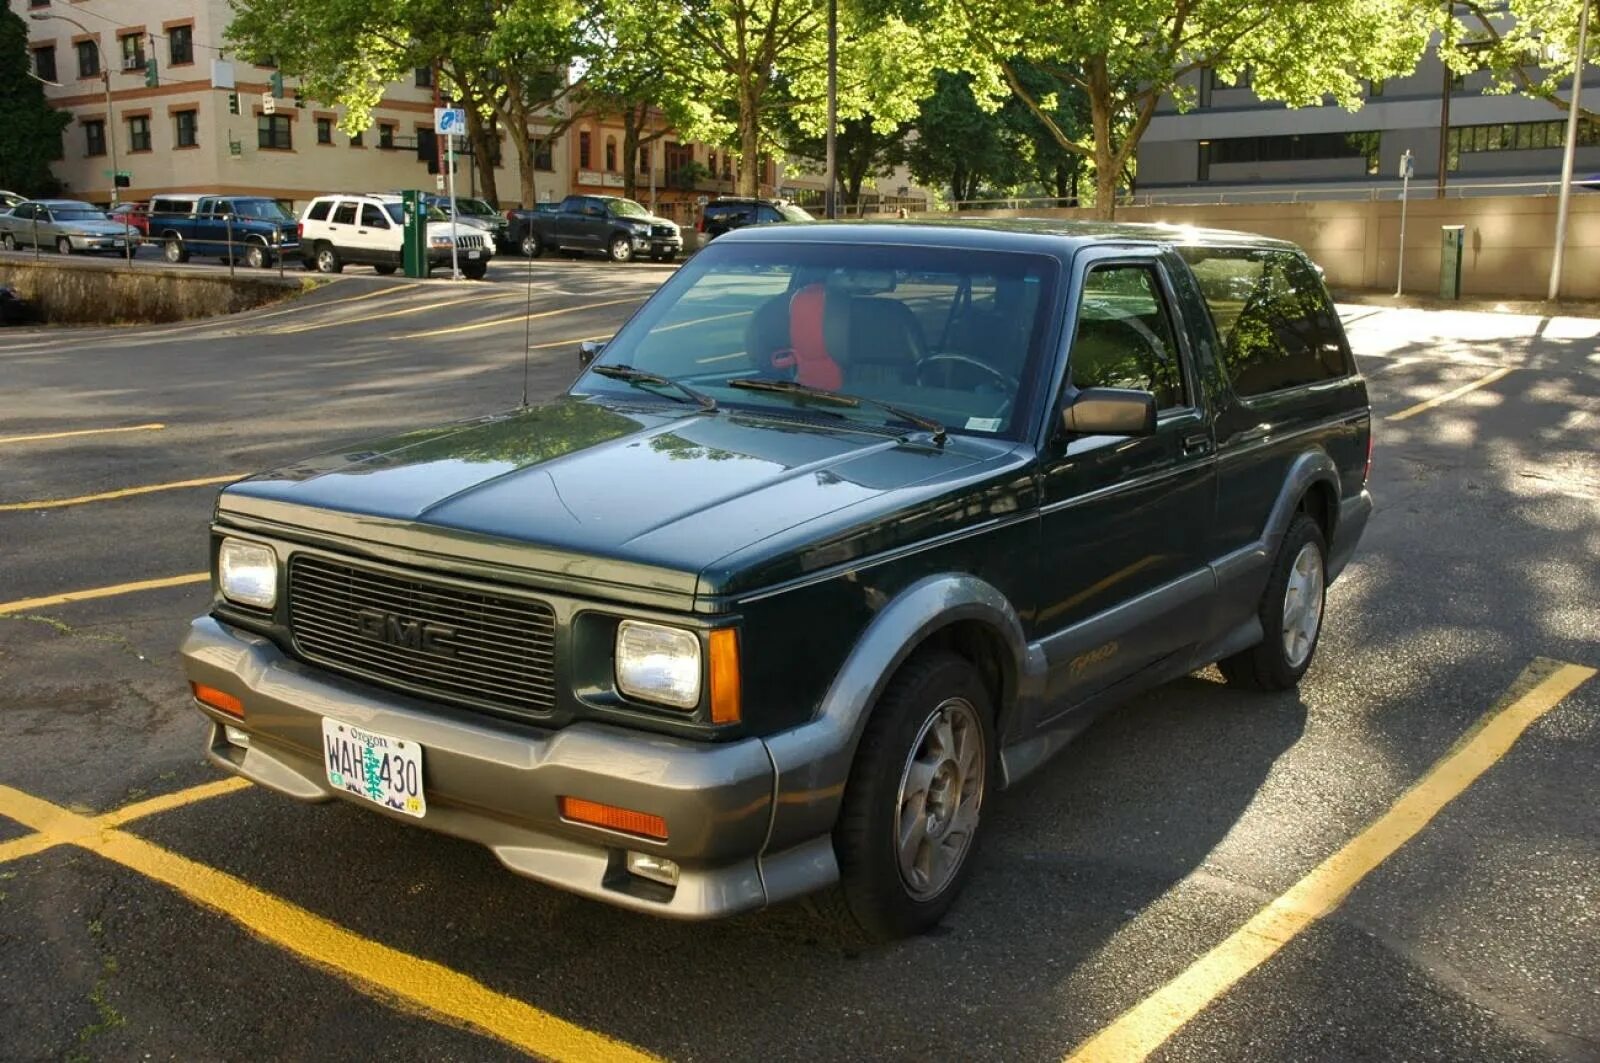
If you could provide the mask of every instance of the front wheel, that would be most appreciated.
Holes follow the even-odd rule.
[[[1308,669],[1318,643],[1325,604],[1325,539],[1318,524],[1303,513],[1293,519],[1281,545],[1257,612],[1266,637],[1258,645],[1218,662],[1219,669],[1230,684],[1247,689],[1273,691],[1294,688]]]
[[[393,265],[377,265],[373,267],[377,274],[383,276],[388,276],[392,275],[397,271],[397,267]]]
[[[70,255],[72,252],[72,246],[70,240],[66,237],[59,237],[56,242],[56,250],[63,255]]]
[[[470,280],[481,280],[486,276],[487,270],[487,263],[483,262],[465,264],[461,268],[463,275]]]
[[[521,254],[527,258],[539,258],[543,253],[544,248],[540,237],[535,233],[530,232],[522,237],[520,244]]]
[[[854,924],[874,940],[888,940],[918,933],[936,924],[955,901],[969,873],[994,751],[993,707],[988,692],[972,664],[947,652],[916,655],[896,674],[877,705],[858,746],[833,839],[840,870],[840,892]]]
[[[627,236],[616,236],[609,245],[609,254],[612,261],[619,263],[626,263],[632,261],[634,254],[632,241]]]
[[[13,234],[7,232],[0,236],[0,245],[7,251],[16,251],[18,246],[15,238]]]

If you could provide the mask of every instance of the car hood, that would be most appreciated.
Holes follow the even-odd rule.
[[[70,221],[55,223],[57,230],[62,233],[104,236],[122,236],[130,226],[126,225],[122,221],[102,220],[100,221]]]
[[[345,449],[231,485],[218,500],[223,521],[232,513],[383,543],[406,544],[452,557],[475,556],[572,580],[636,586],[690,596],[723,595],[776,582],[850,558],[839,546],[840,531],[894,510],[896,527],[913,528],[899,518],[905,510],[960,490],[980,469],[1003,460],[1012,446],[956,435],[940,448],[921,435],[907,439],[841,425],[783,420],[753,414],[566,398],[544,405]],[[880,534],[869,543],[873,550],[889,547]],[[946,504],[943,514],[966,512]]]
[[[449,238],[453,235],[457,236],[476,235],[480,236],[487,230],[482,226],[473,224],[469,219],[459,217],[452,228],[451,222],[429,222],[427,228],[427,234],[430,239],[438,237],[443,238]]]

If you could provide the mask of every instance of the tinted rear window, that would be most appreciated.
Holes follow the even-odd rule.
[[[1237,395],[1251,396],[1332,379],[1354,371],[1342,327],[1321,278],[1301,255],[1289,251],[1188,247],[1180,249],[1192,270],[1211,313],[1221,342],[1224,366]]]

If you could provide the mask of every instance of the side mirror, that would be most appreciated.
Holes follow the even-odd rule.
[[[586,367],[593,362],[605,347],[607,341],[601,340],[582,340],[579,347],[579,357],[580,367]]]
[[[1080,435],[1117,435],[1140,436],[1154,434],[1156,422],[1156,400],[1151,392],[1133,389],[1109,388],[1087,388],[1080,391],[1062,411],[1062,423],[1067,432]]]

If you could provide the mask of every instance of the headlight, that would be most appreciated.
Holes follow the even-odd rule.
[[[685,709],[694,709],[700,701],[701,668],[699,639],[693,632],[649,623],[627,620],[618,627],[615,650],[616,676],[619,690],[630,697]]]
[[[634,232],[647,235],[650,231],[651,227],[648,222],[630,221],[629,226]]]
[[[271,608],[275,605],[277,590],[277,562],[275,553],[269,546],[232,538],[227,538],[221,543],[218,567],[220,592],[231,602],[261,608]]]
[[[430,247],[441,248],[449,248],[452,244],[450,237],[436,236],[430,237],[429,241]]]

